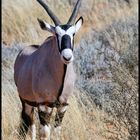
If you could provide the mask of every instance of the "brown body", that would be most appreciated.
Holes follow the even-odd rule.
[[[33,46],[30,46],[24,49],[18,56],[15,63],[15,71],[14,75],[15,81],[19,94],[21,98],[30,102],[42,103],[46,103],[48,106],[58,101],[61,103],[66,103],[69,95],[72,93],[73,85],[74,87],[75,74],[73,69],[73,65],[72,63],[68,64],[65,69],[64,63],[63,63],[61,59],[60,56],[58,49],[56,37],[52,36],[47,39],[42,45],[37,48]]]

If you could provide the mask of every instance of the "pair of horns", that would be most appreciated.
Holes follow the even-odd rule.
[[[61,24],[60,20],[56,17],[56,16],[51,10],[46,3],[45,3],[41,0],[36,0],[41,4],[39,5],[43,5],[42,6],[46,11],[51,18],[55,24],[56,26]],[[72,14],[69,19],[67,23],[68,24],[73,24],[73,23],[75,20],[77,16],[79,7],[80,7],[81,0],[77,0],[77,2],[73,10]]]

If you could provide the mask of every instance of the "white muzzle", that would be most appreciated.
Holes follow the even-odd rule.
[[[74,57],[73,58],[73,53],[71,49],[64,49],[61,53],[61,58],[64,63],[67,64],[73,61]]]

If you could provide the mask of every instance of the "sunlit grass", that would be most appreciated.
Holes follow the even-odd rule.
[[[34,43],[39,43],[47,38],[50,34],[50,33],[41,30],[37,21],[38,17],[43,19],[53,25],[53,23],[45,11],[37,2],[38,1],[30,0],[32,1],[25,0],[19,1],[21,0],[13,0],[9,1],[7,0],[3,0],[2,3],[2,41],[8,44],[12,42],[13,41],[23,42]],[[119,3],[118,1],[110,2],[103,0],[98,0],[100,1],[94,0],[95,1],[88,0],[86,1],[82,1],[82,4],[80,10],[79,16],[83,15],[84,19],[84,24],[83,28],[76,39],[77,41],[85,34],[92,29],[97,30],[99,30],[103,28],[112,23],[112,21],[117,20],[120,18],[124,18],[131,15],[132,14],[137,11],[137,5],[136,0],[133,1],[131,8],[124,2]],[[50,6],[53,12],[59,17],[63,24],[67,22],[73,8],[73,7],[68,4],[68,2],[64,1],[59,1],[56,5],[56,1],[47,1]]]

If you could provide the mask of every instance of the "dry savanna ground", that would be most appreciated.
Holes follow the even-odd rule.
[[[137,140],[138,138],[138,90],[138,19],[138,0],[82,0],[82,2],[78,16],[83,16],[84,20],[84,24],[83,26],[77,35],[75,41],[75,70],[78,76],[73,96],[69,100],[69,108],[63,120],[62,129],[61,140]],[[41,30],[37,21],[37,18],[43,19],[52,24],[53,24],[49,17],[42,7],[34,0],[2,0],[2,140],[16,140],[18,133],[18,128],[20,120],[21,105],[13,78],[13,67],[15,59],[20,49],[30,44],[40,44],[51,34]],[[71,13],[74,3],[75,5],[76,0],[46,0],[46,1],[62,22],[66,23]],[[51,139],[56,140],[55,134],[52,129]],[[38,127],[38,117],[36,113],[36,124]],[[27,140],[30,140],[30,131],[27,136]],[[54,117],[52,117],[52,125],[54,122]]]

